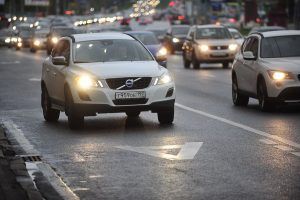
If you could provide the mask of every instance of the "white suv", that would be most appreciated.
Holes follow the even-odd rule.
[[[258,98],[260,109],[264,111],[271,110],[279,103],[300,103],[300,31],[271,31],[273,32],[255,33],[251,34],[245,41],[242,46],[240,51],[237,55],[233,64],[232,77],[232,93],[233,103],[236,105],[248,105],[249,97]]]
[[[174,118],[175,86],[172,78],[167,69],[159,65],[148,50],[139,41],[128,35],[120,33],[94,33],[90,34],[79,34],[66,37],[60,39],[50,55],[43,63],[42,78],[41,86],[42,90],[41,101],[44,117],[46,121],[57,121],[59,117],[60,111],[64,111],[68,117],[68,124],[71,129],[83,128],[84,123],[84,116],[93,116],[99,113],[126,112],[129,117],[138,117],[141,111],[150,111],[158,113],[158,119],[161,124],[171,124]]]

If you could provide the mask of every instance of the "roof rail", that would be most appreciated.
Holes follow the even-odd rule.
[[[263,38],[264,38],[264,35],[260,32],[254,32],[248,35],[256,34],[259,35]]]

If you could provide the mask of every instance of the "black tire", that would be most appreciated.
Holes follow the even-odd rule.
[[[139,116],[141,112],[139,111],[129,111],[125,113],[127,114],[126,115],[131,118],[135,118],[139,117]]]
[[[223,62],[222,65],[224,69],[228,69],[229,67],[229,62]]]
[[[271,100],[268,98],[268,94],[266,84],[264,80],[265,79],[261,79],[263,78],[259,79],[257,86],[257,95],[259,103],[259,106],[260,110],[265,112],[272,111],[274,110],[276,106],[275,102]]]
[[[18,51],[22,48],[19,47],[16,47],[15,50]]]
[[[69,88],[66,88],[65,95],[65,111],[68,118],[68,125],[71,130],[78,130],[83,128],[84,126],[84,116],[78,112],[76,110],[71,92]]]
[[[42,91],[41,98],[41,102],[43,113],[44,119],[48,122],[57,122],[59,118],[60,114],[60,111],[51,108],[51,101],[46,88],[43,88]]]
[[[173,123],[174,119],[174,105],[173,107],[166,109],[168,110],[161,111],[157,113],[158,117],[158,121],[159,121],[161,125],[171,125]]]
[[[238,87],[237,79],[235,75],[232,78],[232,96],[233,104],[236,106],[247,106],[249,102],[249,97],[240,93]]]
[[[36,49],[32,48],[30,48],[30,52],[33,53],[37,52],[36,51]]]
[[[183,56],[184,68],[188,69],[189,67],[190,69],[191,62],[188,60],[187,59],[185,55],[185,52],[183,52]]]
[[[197,59],[195,54],[193,54],[192,59],[193,68],[195,69],[199,69],[200,67],[200,63],[198,59]]]

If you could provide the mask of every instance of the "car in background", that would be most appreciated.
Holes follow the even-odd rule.
[[[129,118],[135,118],[139,116],[141,111],[151,111],[157,115],[160,124],[168,125],[173,123],[174,117],[175,91],[175,84],[168,70],[158,64],[150,53],[141,42],[129,35],[121,33],[92,33],[90,34],[79,34],[61,38],[53,50],[50,56],[44,61],[42,69],[41,88],[42,92],[41,101],[44,119],[50,122],[56,122],[59,118],[60,112],[65,112],[68,118],[68,124],[71,129],[81,129],[84,125],[84,116],[94,116],[99,113],[108,113],[125,112]]]
[[[142,42],[152,54],[160,65],[164,67],[167,67],[167,55],[168,53],[166,48],[159,42],[154,34],[154,33],[147,31],[128,31],[130,32],[125,32],[125,33],[130,35]]]
[[[257,32],[261,33],[271,31],[272,31],[286,30],[286,28],[278,26],[259,26],[261,27],[256,27],[252,28],[250,32],[248,33],[251,34]]]
[[[148,17],[142,16],[144,17],[140,17],[138,21],[139,23],[139,25],[147,25],[153,23],[153,21],[152,17]]]
[[[56,27],[53,27],[50,31],[50,32],[47,36],[46,49],[47,47],[47,53],[49,56],[51,52],[53,47],[58,41],[60,37],[68,36],[74,34],[76,34],[78,31],[75,29],[70,27],[60,26]]]
[[[182,51],[182,46],[187,35],[189,31],[190,27],[189,25],[172,25],[168,30],[164,38],[164,44],[170,53],[174,55],[175,51]]]
[[[300,31],[284,30],[286,31],[275,31],[259,33],[253,33],[247,37],[233,64],[232,75],[232,97],[234,105],[239,106],[244,106],[248,105],[249,97],[258,99],[259,103],[259,108],[263,111],[272,111],[278,104],[289,103],[300,103],[300,37]]]
[[[154,33],[158,40],[162,43],[163,43],[165,35],[166,35],[167,31],[167,29],[146,29],[146,31],[150,31]]]
[[[244,37],[237,29],[233,28],[228,28],[229,31],[232,35],[234,39],[235,39],[239,46],[240,46],[242,45],[244,41]]]
[[[238,49],[238,45],[229,31],[227,27],[216,25],[201,25],[197,26],[192,26],[187,36],[183,46],[183,59],[185,68],[189,68],[192,63],[194,68],[195,69],[199,69],[201,63],[222,63],[224,69],[229,67],[229,63],[233,62]]]
[[[34,53],[38,50],[45,50],[47,46],[47,36],[49,33],[48,29],[43,29],[39,30],[36,30],[33,35],[30,46],[30,51]]]
[[[20,50],[22,48],[26,48],[30,47],[30,46],[34,32],[34,29],[21,29],[20,31],[19,29],[18,35],[17,33],[18,41],[15,46],[16,50]]]
[[[8,46],[10,42],[11,38],[11,31],[8,29],[1,29],[0,32],[0,46]]]

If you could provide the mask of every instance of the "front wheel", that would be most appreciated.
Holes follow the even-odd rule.
[[[249,101],[249,97],[240,93],[238,87],[237,79],[234,75],[232,82],[232,99],[235,106],[247,106]]]
[[[68,124],[70,129],[75,130],[82,129],[84,126],[84,116],[78,112],[76,110],[73,100],[72,95],[69,89],[67,89],[66,92],[65,99],[65,108],[66,114],[68,118]]]
[[[165,125],[171,125],[173,123],[174,119],[174,107],[168,109],[167,110],[161,111],[157,113],[158,117],[158,122],[159,120],[160,124]]]
[[[49,122],[57,122],[59,118],[60,112],[59,110],[52,109],[51,106],[50,98],[46,89],[44,88],[43,87],[41,97],[41,101],[43,113],[44,119]]]
[[[259,103],[259,107],[261,111],[272,111],[276,107],[275,102],[274,102],[268,98],[268,96],[266,84],[264,80],[260,80],[258,84],[257,93]]]
[[[194,52],[192,59],[193,68],[195,69],[199,69],[200,67],[200,63],[198,59],[197,60],[196,56]]]

